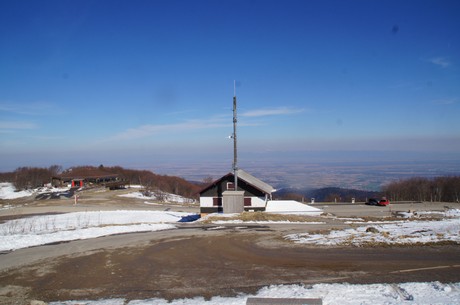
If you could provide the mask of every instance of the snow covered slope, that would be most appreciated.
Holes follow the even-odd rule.
[[[322,214],[323,210],[292,200],[273,200],[267,202],[266,208],[266,212],[272,213],[287,214],[301,214],[314,215],[318,215]]]

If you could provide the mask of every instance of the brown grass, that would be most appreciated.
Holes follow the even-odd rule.
[[[263,212],[244,212],[239,214],[232,217],[228,217],[212,216],[203,221],[205,223],[211,223],[217,221],[236,220],[240,220],[244,222],[252,222],[267,221],[280,222],[284,221],[297,222],[319,222],[324,220],[318,217],[310,216],[295,215],[281,214],[275,214]]]

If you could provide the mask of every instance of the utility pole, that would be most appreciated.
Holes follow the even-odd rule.
[[[234,87],[233,108],[233,130],[234,150],[233,168],[234,178],[234,188],[236,192],[238,189],[238,177],[237,173],[238,169],[237,162],[237,114],[237,109],[236,88],[236,81],[234,81]]]
[[[245,190],[238,191],[238,176],[237,153],[237,110],[236,87],[236,80],[234,83],[233,111],[233,132],[232,137],[234,141],[234,157],[232,166],[234,177],[234,189],[222,192],[222,213],[242,213],[244,210],[244,198]]]

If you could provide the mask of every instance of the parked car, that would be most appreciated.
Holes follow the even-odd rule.
[[[380,200],[378,200],[374,198],[370,198],[365,204],[367,205],[380,206],[386,206],[390,204],[390,201],[385,198],[383,198]]]
[[[379,205],[379,201],[377,199],[371,198],[364,204],[369,205]]]

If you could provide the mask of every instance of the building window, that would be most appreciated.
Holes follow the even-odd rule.
[[[248,197],[245,197],[244,200],[244,206],[251,206],[252,204],[252,198]]]
[[[235,191],[233,190],[235,190],[235,186],[234,183],[230,182],[227,182],[227,190]]]
[[[214,197],[213,200],[213,206],[222,206],[222,198],[218,197]]]

